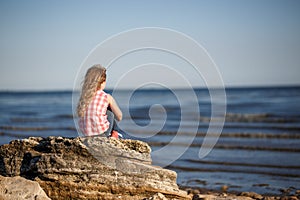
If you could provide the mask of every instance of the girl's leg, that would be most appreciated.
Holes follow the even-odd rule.
[[[112,130],[119,131],[118,128],[116,120],[114,115],[112,111],[108,110],[107,109],[106,115],[107,113],[107,118],[110,124],[108,129],[107,130],[106,132],[105,130],[105,134],[107,137],[111,136],[111,132],[114,131]]]
[[[107,113],[107,121],[108,119],[110,126],[109,124],[109,128],[103,133],[108,137],[110,136],[114,126],[114,116],[113,112],[112,112],[108,110],[107,109],[106,115]]]

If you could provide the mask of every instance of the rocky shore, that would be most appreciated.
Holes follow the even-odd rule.
[[[246,200],[255,199],[298,199],[299,195],[278,197],[267,197],[254,193],[229,194],[225,192],[204,192],[190,188],[180,189],[176,183],[177,176],[176,172],[152,165],[151,155],[151,149],[146,143],[135,140],[118,140],[110,138],[98,137],[74,138],[52,137],[45,138],[37,137],[31,137],[27,139],[13,141],[0,147],[0,200],[5,199],[26,199],[45,200],[49,199],[56,200],[79,199],[112,199],[155,200],[178,199],[242,199]]]

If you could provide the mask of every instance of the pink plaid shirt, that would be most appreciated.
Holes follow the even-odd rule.
[[[83,119],[80,120],[79,123],[80,128],[84,135],[88,136],[99,135],[104,133],[109,127],[109,120],[108,122],[106,113],[109,102],[108,101],[107,93],[106,93],[102,90],[97,90],[96,94],[86,109],[86,111]]]

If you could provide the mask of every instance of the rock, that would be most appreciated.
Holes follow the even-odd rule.
[[[43,190],[37,182],[28,180],[24,178],[18,176],[14,177],[6,177],[0,176],[0,199],[3,200],[25,200],[23,199],[30,200],[50,200],[50,199]]]
[[[221,199],[217,196],[213,195],[203,195],[197,194],[193,196],[192,200],[210,200]]]
[[[192,200],[203,200],[203,198],[199,195],[201,194],[194,194]]]
[[[275,197],[270,196],[267,196],[263,197],[263,200],[275,200]]]
[[[192,189],[192,194],[200,194],[200,191],[198,189],[194,189],[193,191]]]
[[[287,188],[285,189],[279,189],[279,190],[282,194],[287,195],[291,192],[291,188]]]
[[[284,196],[279,199],[281,200],[297,200],[299,199],[295,196]]]
[[[221,188],[222,193],[223,192],[227,192],[229,187],[227,185],[223,185]]]
[[[192,193],[193,189],[191,188],[186,188],[185,190],[189,196],[189,194],[194,194]]]
[[[168,200],[163,194],[159,193],[156,194],[149,198],[149,200]]]
[[[37,181],[49,197],[54,200],[77,199],[140,199],[147,198],[161,192],[167,199],[190,199],[186,192],[179,189],[176,183],[177,176],[176,172],[151,165],[150,147],[144,142],[133,140],[118,140],[110,138],[100,137],[73,138],[53,137],[44,138],[38,137],[33,137],[23,140],[16,140],[0,147],[0,175],[7,176],[21,176],[31,180]]]
[[[201,194],[203,195],[198,194],[193,196],[192,200],[252,200],[254,199],[249,197],[243,196],[237,196],[233,194],[227,194],[225,195],[217,193],[212,193],[214,194]]]
[[[239,195],[242,196],[244,196],[249,197],[255,199],[260,199],[258,200],[263,199],[263,196],[254,192],[243,192]]]

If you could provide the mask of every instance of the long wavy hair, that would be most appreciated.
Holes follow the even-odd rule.
[[[80,98],[77,107],[77,113],[78,117],[83,117],[85,113],[87,107],[95,95],[97,90],[99,90],[103,82],[106,81],[106,69],[99,64],[96,64],[87,70],[83,83]]]

